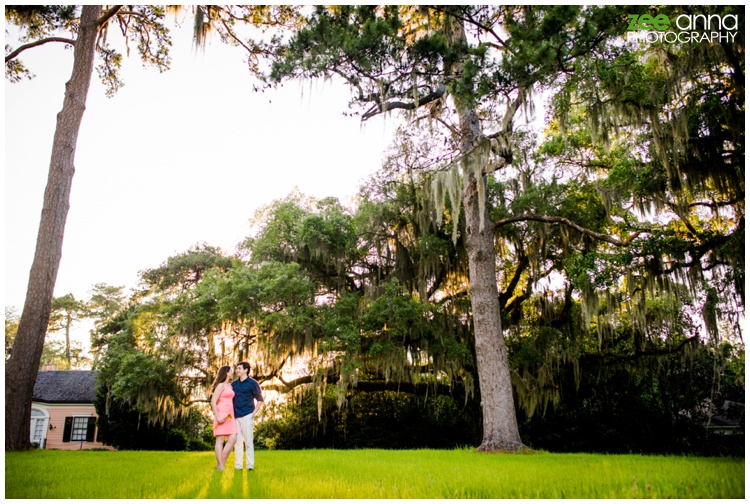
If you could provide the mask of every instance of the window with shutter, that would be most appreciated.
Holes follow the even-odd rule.
[[[87,437],[88,425],[88,419],[92,417],[73,417],[72,429],[71,434],[71,441],[85,441]]]
[[[74,417],[66,417],[63,434],[63,442],[83,442],[81,441],[92,442],[95,440],[96,422],[96,417],[90,416],[76,416]]]

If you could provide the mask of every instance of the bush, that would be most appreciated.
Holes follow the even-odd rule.
[[[168,451],[187,451],[189,442],[187,434],[183,431],[179,429],[173,429],[168,432],[166,440],[165,449]]]
[[[553,452],[564,452],[666,454],[679,454],[744,457],[744,433],[728,436],[711,436],[705,428],[707,417],[703,411],[714,386],[718,391],[714,398],[716,408],[725,402],[744,403],[744,387],[735,385],[737,378],[727,370],[721,380],[716,382],[714,356],[711,348],[701,345],[694,349],[689,360],[679,354],[662,356],[650,366],[634,368],[624,364],[619,367],[611,365],[607,373],[594,372],[593,366],[580,372],[580,383],[576,388],[571,377],[561,381],[562,399],[545,412],[528,417],[523,410],[519,411],[519,428],[522,440],[531,448]],[[744,413],[734,412],[733,417],[742,418]]]
[[[398,449],[421,448],[450,448],[478,444],[482,437],[471,414],[474,410],[473,403],[465,407],[448,396],[419,396],[402,392],[386,391],[367,392],[357,391],[349,397],[346,405],[339,409],[332,388],[323,400],[322,415],[318,420],[317,398],[314,392],[308,394],[298,403],[289,403],[281,409],[281,416],[256,425],[255,436],[256,449],[351,448],[379,448]]]
[[[199,439],[189,439],[188,444],[188,448],[187,446],[188,451],[212,451],[214,447],[209,443],[203,440]]]

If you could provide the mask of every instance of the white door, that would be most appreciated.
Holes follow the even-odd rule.
[[[33,408],[31,412],[31,418],[30,435],[32,443],[38,443],[39,448],[44,448],[45,444],[48,420],[47,414],[39,409]]]

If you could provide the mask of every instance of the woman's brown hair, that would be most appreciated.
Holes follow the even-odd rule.
[[[228,373],[231,369],[232,366],[226,365],[220,368],[212,387],[212,392],[214,392],[218,385],[218,384],[222,383],[226,380]]]

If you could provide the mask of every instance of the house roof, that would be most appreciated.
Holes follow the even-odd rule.
[[[709,419],[706,425],[709,427],[721,428],[732,427],[737,428],[744,424],[744,403],[741,403],[725,400],[721,408],[712,407],[713,414]]]
[[[95,388],[98,372],[89,370],[71,371],[50,371],[42,370],[38,372],[33,392],[33,401],[52,403],[93,403],[96,397]]]

